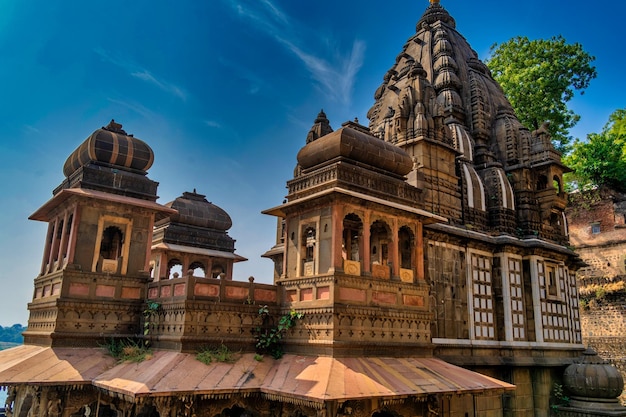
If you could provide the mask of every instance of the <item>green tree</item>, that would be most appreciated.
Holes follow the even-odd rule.
[[[567,107],[567,102],[573,98],[577,89],[582,95],[592,79],[596,77],[596,69],[591,63],[596,59],[584,51],[580,43],[568,44],[562,36],[557,36],[547,40],[530,40],[526,37],[515,37],[502,44],[494,44],[491,48],[491,57],[486,63],[492,72],[493,77],[501,86],[522,124],[532,130],[536,130],[546,121],[550,123],[548,129],[556,149],[564,155],[570,148],[572,139],[569,135],[569,129],[579,121],[580,117]]]
[[[609,116],[609,120],[600,133],[592,133],[587,135],[587,141],[575,140],[572,152],[564,160],[565,164],[574,170],[566,179],[571,188],[579,188],[583,189],[593,186],[605,185],[622,192],[626,192],[626,109],[617,110]]]

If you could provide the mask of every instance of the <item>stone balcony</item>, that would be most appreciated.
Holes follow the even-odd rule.
[[[148,301],[157,303],[159,307],[155,316],[146,319],[148,332],[146,337],[155,347],[182,351],[197,351],[203,347],[225,345],[234,350],[254,351],[255,336],[254,331],[262,323],[258,312],[261,306],[267,305],[272,315],[277,317],[280,313],[278,308],[279,288],[273,285],[255,283],[252,278],[247,282],[200,277],[196,277],[190,274],[183,277],[153,282],[148,285]]]

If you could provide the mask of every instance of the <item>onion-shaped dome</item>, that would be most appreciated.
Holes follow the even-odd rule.
[[[504,170],[500,167],[492,166],[481,171],[482,178],[485,186],[488,199],[489,207],[498,206],[505,209],[515,210],[515,200],[513,190],[510,183],[506,177]]]
[[[566,368],[563,379],[565,388],[569,391],[576,397],[581,397],[587,399],[615,399],[622,393],[624,386],[623,378],[620,372],[617,368],[601,358],[597,354],[593,349],[589,348],[583,354],[581,358],[571,365]]]
[[[221,208],[207,201],[204,195],[198,194],[195,192],[184,192],[183,195],[164,205],[166,206],[175,209],[179,212],[170,216],[170,221],[173,222],[221,231],[226,231],[232,227],[232,221],[229,215]]]
[[[449,127],[451,131],[455,147],[463,157],[470,161],[473,161],[474,141],[467,131],[465,127],[458,123],[451,123]]]
[[[298,163],[304,170],[334,160],[340,159],[362,163],[373,167],[399,175],[406,175],[411,171],[413,164],[411,157],[403,150],[376,137],[348,126],[345,126],[338,130],[309,143],[299,151],[297,157]]]
[[[102,165],[143,174],[152,166],[154,159],[154,154],[151,148],[144,142],[128,134],[122,129],[122,125],[111,120],[110,124],[95,131],[68,157],[63,168],[64,175],[68,177],[82,167],[91,163]]]
[[[467,207],[483,211],[486,211],[486,197],[485,188],[481,179],[474,168],[470,163],[465,162],[461,164],[461,176],[463,184],[465,188],[464,196],[467,201]]]

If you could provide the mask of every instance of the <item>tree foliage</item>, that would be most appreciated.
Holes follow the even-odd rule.
[[[23,343],[22,332],[26,331],[26,327],[24,327],[20,324],[14,324],[13,326],[7,327],[0,326],[0,342],[18,343],[19,344]]]
[[[578,122],[580,117],[567,107],[567,102],[573,98],[577,89],[582,95],[592,79],[596,77],[596,69],[591,63],[596,59],[584,51],[580,43],[568,44],[561,35],[545,40],[530,40],[526,37],[515,37],[502,44],[494,44],[491,48],[491,57],[486,63],[492,72],[493,77],[501,86],[523,125],[532,130],[536,130],[545,122],[551,122],[548,129],[556,149],[565,154],[569,149],[571,141],[568,130]]]
[[[565,158],[564,162],[575,171],[566,179],[570,184],[574,184],[580,189],[604,185],[619,191],[626,192],[626,109],[620,109],[611,114],[601,133],[592,133],[587,135],[587,141],[574,141],[572,153]]]

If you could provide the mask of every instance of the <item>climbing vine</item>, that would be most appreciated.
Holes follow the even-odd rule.
[[[284,354],[283,345],[283,339],[287,331],[295,325],[296,321],[303,318],[304,314],[292,310],[278,319],[278,323],[274,326],[270,325],[271,319],[268,306],[264,305],[259,310],[259,315],[262,320],[262,326],[256,327],[256,341],[255,348],[258,355],[268,354],[277,359],[281,358]]]

